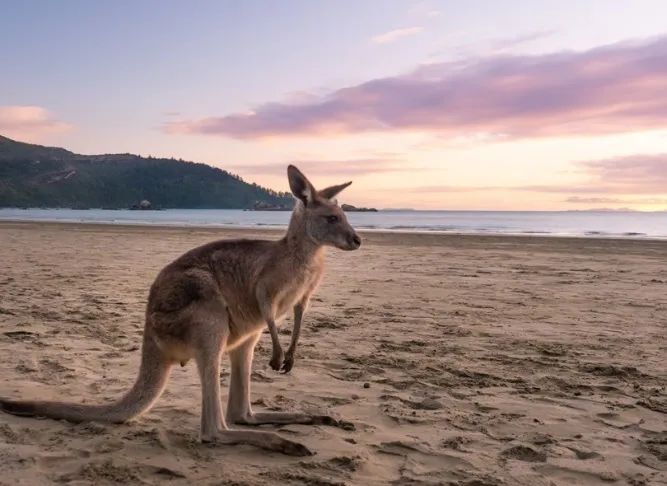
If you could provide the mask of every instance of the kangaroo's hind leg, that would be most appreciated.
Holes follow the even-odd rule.
[[[201,401],[201,424],[200,435],[203,442],[215,440],[221,431],[226,428],[222,414],[220,399],[220,359],[225,347],[229,331],[225,316],[226,310],[221,308],[222,315],[215,316],[210,314],[197,316],[193,326],[196,331],[196,335],[194,339],[195,353],[195,358],[200,378],[202,388]]]
[[[221,304],[214,312],[202,310],[194,315],[193,330],[193,341],[195,357],[200,377],[202,388],[201,438],[203,442],[208,442],[224,444],[249,444],[265,449],[291,455],[300,456],[311,455],[310,451],[301,444],[284,439],[275,433],[266,431],[236,430],[228,430],[221,408],[220,385],[220,359],[225,347],[229,332],[227,309]]]
[[[229,352],[231,364],[231,374],[227,413],[227,419],[229,423],[248,425],[275,424],[318,424],[338,426],[345,428],[353,428],[352,424],[337,420],[329,415],[314,415],[301,412],[254,412],[251,407],[250,400],[250,378],[254,349],[261,335],[261,331],[254,336],[249,338],[243,343]]]

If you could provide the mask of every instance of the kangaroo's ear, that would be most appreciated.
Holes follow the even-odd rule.
[[[287,171],[290,188],[295,197],[301,200],[306,205],[313,202],[316,195],[316,190],[306,177],[298,168],[293,165],[289,165]]]
[[[333,186],[328,187],[319,191],[319,196],[331,200],[339,193],[353,183],[350,181],[345,183]]]

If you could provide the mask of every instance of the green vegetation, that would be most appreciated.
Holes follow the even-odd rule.
[[[131,154],[91,155],[78,155],[63,149],[22,143],[0,136],[0,207],[128,208],[143,200],[149,200],[154,208],[214,209],[242,209],[254,207],[258,201],[268,205],[293,205],[293,198],[287,193],[280,193],[243,181],[240,177],[207,165],[179,160],[136,156]]]

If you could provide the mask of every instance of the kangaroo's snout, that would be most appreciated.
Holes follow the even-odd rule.
[[[355,232],[348,239],[349,246],[349,250],[354,250],[358,249],[361,245],[361,239],[359,235]]]

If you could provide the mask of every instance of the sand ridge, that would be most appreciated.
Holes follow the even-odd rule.
[[[176,367],[164,395],[147,415],[126,425],[73,424],[0,415],[0,484],[342,484],[439,484],[472,485],[521,484],[666,484],[667,476],[667,242],[562,238],[426,235],[367,233],[361,251],[350,253],[329,251],[327,273],[306,317],[299,356],[290,376],[269,370],[270,343],[267,335],[260,343],[253,370],[253,401],[257,409],[302,409],[333,413],[355,424],[355,430],[318,426],[270,427],[318,452],[311,458],[292,458],[243,446],[218,448],[197,443],[200,392],[195,366]],[[114,398],[131,386],[136,375],[147,290],[163,265],[192,247],[220,237],[277,237],[279,232],[21,223],[4,223],[0,225],[0,362],[2,377],[0,395],[97,402]],[[225,358],[221,380],[225,398],[229,375]],[[287,342],[289,322],[280,331]]]

